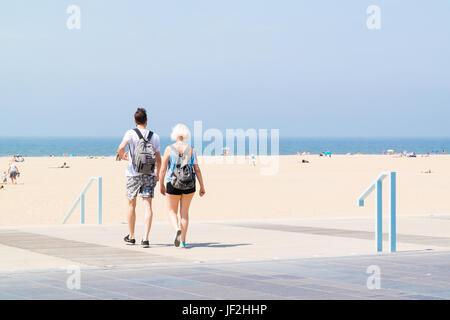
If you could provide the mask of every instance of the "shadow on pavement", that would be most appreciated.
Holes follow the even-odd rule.
[[[206,242],[204,243],[188,243],[186,248],[184,249],[189,249],[199,247],[221,248],[225,248],[243,246],[247,246],[252,244],[247,243],[229,244],[224,244],[217,242]],[[173,247],[174,246],[171,242],[170,244],[164,243],[166,244],[150,244],[153,246],[169,247]]]

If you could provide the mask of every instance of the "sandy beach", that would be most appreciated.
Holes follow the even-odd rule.
[[[337,155],[330,158],[310,155],[302,157],[310,163],[297,163],[297,156],[280,156],[278,173],[271,175],[260,175],[261,163],[251,167],[247,161],[243,164],[214,163],[200,159],[205,181],[207,194],[203,198],[195,197],[191,209],[191,219],[203,220],[305,218],[365,217],[373,215],[374,200],[370,197],[365,208],[358,208],[356,198],[383,171],[396,171],[398,176],[398,215],[441,214],[450,213],[450,202],[447,197],[450,192],[450,157],[443,155],[432,155],[428,157],[400,158],[384,155]],[[89,159],[85,157],[26,157],[24,163],[17,164],[22,174],[17,185],[8,184],[0,192],[0,226],[59,224],[91,176],[101,176],[103,180],[103,223],[125,223],[126,202],[125,191],[125,161],[117,162],[113,157]],[[94,184],[86,195],[86,223],[95,225],[97,210],[97,189]],[[166,221],[168,217],[164,198],[156,188],[153,204],[155,221]],[[0,167],[1,173],[7,169],[10,158],[0,156]],[[68,223],[79,224],[81,211],[77,208]],[[143,217],[142,207],[138,201],[137,216],[139,223]],[[55,169],[65,162],[71,167],[66,169]],[[429,174],[421,172],[431,169]]]

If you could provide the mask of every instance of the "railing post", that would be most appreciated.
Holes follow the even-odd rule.
[[[375,240],[377,252],[382,252],[383,240],[382,212],[383,208],[382,195],[382,183],[385,178],[389,176],[390,184],[390,197],[389,236],[389,247],[390,252],[396,252],[396,172],[383,172],[374,183],[373,183],[362,193],[358,199],[358,204],[360,207],[364,206],[364,200],[375,190],[376,201],[375,210]]]
[[[98,224],[102,224],[102,179],[100,176],[98,179]]]
[[[84,224],[85,222],[85,196],[83,192],[80,197],[81,199],[81,224]]]
[[[394,172],[390,172],[390,252],[396,252],[396,173]]]
[[[74,203],[72,207],[63,219],[62,224],[65,224],[68,220],[72,214],[78,204],[79,203],[80,203],[81,211],[81,224],[85,224],[85,194],[91,185],[94,180],[97,180],[98,184],[98,223],[102,225],[102,178],[100,177],[91,177],[88,182],[87,184],[82,191],[80,195]]]
[[[377,180],[376,185],[376,247],[378,252],[382,251],[383,240],[382,225],[382,182],[381,180]]]

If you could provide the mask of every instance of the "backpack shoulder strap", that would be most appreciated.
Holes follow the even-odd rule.
[[[178,160],[179,156],[178,150],[176,148],[173,144],[171,146],[170,144],[171,152],[172,150],[171,154],[171,158],[172,158],[172,154],[173,152],[173,155],[176,157],[174,158]]]
[[[188,144],[187,146],[184,152],[183,151],[183,156],[186,156],[186,158],[191,148]]]
[[[138,128],[135,128],[134,130],[137,134],[140,139],[144,139],[142,134]]]
[[[149,131],[148,135],[147,140],[150,141],[153,135],[153,132],[151,131]]]

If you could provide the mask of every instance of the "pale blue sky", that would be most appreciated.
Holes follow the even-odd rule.
[[[194,120],[204,120],[204,128],[279,128],[281,136],[450,136],[450,1],[312,0],[283,0],[279,1],[249,0],[94,1],[80,0],[26,1],[0,1],[0,136],[121,136],[132,124],[132,115],[138,105],[148,108],[152,128],[163,136],[169,136],[171,126],[178,122],[184,122],[192,127]],[[366,8],[373,3],[381,8],[382,28],[376,31],[366,29]],[[71,3],[81,7],[81,30],[66,29],[67,8]]]

